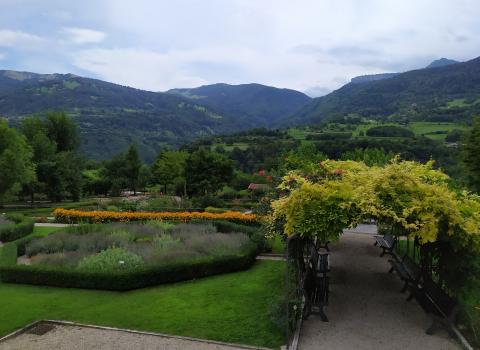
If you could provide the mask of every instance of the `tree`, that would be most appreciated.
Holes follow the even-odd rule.
[[[224,156],[220,154],[202,148],[189,155],[185,169],[185,175],[187,186],[187,192],[191,195],[203,195],[214,192],[230,181],[233,175],[233,167],[231,161]]]
[[[47,112],[45,120],[45,125],[47,132],[48,137],[56,143],[58,152],[67,151],[72,151],[76,150],[79,144],[79,138],[77,128],[73,120],[67,116],[65,112]]]
[[[35,193],[41,191],[45,192],[52,201],[60,201],[69,193],[74,201],[79,200],[83,181],[82,174],[83,159],[76,152],[79,142],[78,132],[75,124],[72,119],[62,112],[48,112],[43,119],[39,116],[23,118],[20,129],[25,136],[33,151],[33,160],[36,166],[36,176],[34,180],[24,185],[24,191],[29,194],[33,203]]]
[[[139,156],[136,146],[133,144],[129,146],[129,147],[125,155],[125,159],[124,174],[126,181],[128,187],[136,194],[136,189],[138,185],[140,170],[142,166],[142,162]]]
[[[8,194],[13,194],[20,190],[21,185],[31,182],[35,177],[35,168],[32,159],[33,153],[31,148],[27,143],[25,137],[14,129],[9,128],[6,120],[0,119],[0,203],[4,201]]]
[[[463,147],[464,151],[464,163],[468,170],[469,174],[469,182],[472,188],[476,190],[477,192],[480,191],[480,117],[475,117],[473,120],[473,124],[471,130],[466,134],[465,142]]]
[[[184,151],[175,151],[168,150],[166,151],[160,152],[152,166],[152,173],[154,178],[157,183],[164,186],[164,193],[167,193],[167,186],[181,181],[185,181],[184,177],[186,161],[188,157],[188,153]]]

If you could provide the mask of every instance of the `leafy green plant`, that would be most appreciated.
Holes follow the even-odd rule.
[[[81,271],[101,272],[116,271],[131,271],[139,269],[143,266],[143,260],[141,257],[122,248],[109,248],[97,254],[85,258],[78,263],[77,269]]]

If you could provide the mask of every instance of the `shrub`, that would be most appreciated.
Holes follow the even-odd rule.
[[[11,242],[10,242],[1,247],[0,248],[0,266],[3,266],[16,265],[17,259],[17,247],[15,243]]]
[[[7,220],[13,222],[8,224],[0,226],[0,241],[4,242],[8,242],[16,240],[26,236],[33,232],[34,224],[33,218],[32,219],[20,214],[7,214],[6,217]]]
[[[111,248],[100,252],[101,253],[84,258],[78,265],[77,269],[80,270],[92,272],[126,271],[131,271],[139,269],[143,264],[143,259],[139,256],[124,249],[120,248]]]
[[[449,132],[448,133],[445,140],[447,142],[457,142],[461,141],[464,136],[465,136],[465,132],[461,130],[455,129],[454,129]]]
[[[0,266],[0,280],[4,282],[77,288],[113,290],[122,291],[146,287],[160,284],[176,282],[218,274],[243,270],[249,268],[255,261],[256,251],[252,249],[244,253],[228,256],[201,258],[194,261],[183,261],[173,262],[162,265],[149,267],[134,271],[95,272],[39,266]]]
[[[212,213],[224,213],[226,210],[223,209],[210,206],[205,208],[205,212]]]
[[[205,209],[203,208],[210,207],[223,207],[225,203],[223,200],[211,194],[207,194],[207,195],[195,197],[192,198],[192,205],[196,208]]]

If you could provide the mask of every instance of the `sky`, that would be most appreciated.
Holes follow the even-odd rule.
[[[387,72],[401,72],[426,66],[433,60],[443,57],[464,61],[480,56],[480,0],[206,0],[89,0],[75,1],[53,0],[0,0],[0,68],[45,73],[71,73],[152,91],[164,91],[172,88],[191,87],[220,82],[235,84],[254,82],[284,88],[292,88],[318,97],[340,87],[354,76]]]

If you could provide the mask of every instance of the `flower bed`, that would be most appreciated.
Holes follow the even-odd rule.
[[[214,225],[203,223],[179,224],[163,223],[155,221],[144,223],[119,223],[84,225],[70,227],[42,238],[22,239],[9,243],[0,250],[0,280],[4,282],[34,284],[67,287],[118,290],[126,290],[159,284],[174,282],[245,269],[252,265],[260,245],[254,238],[251,232],[241,234],[240,225],[236,224],[233,231],[222,226],[223,234]],[[17,265],[17,256],[24,255],[23,259],[30,261],[28,266]],[[255,228],[242,226],[249,230]]]
[[[89,211],[71,210],[59,208],[54,210],[54,215],[57,222],[68,223],[88,222],[95,223],[118,222],[143,221],[152,220],[185,222],[198,221],[226,220],[245,224],[252,223],[256,223],[258,219],[255,214],[244,214],[240,212],[232,211],[221,213],[197,212],[123,212],[101,211]]]

